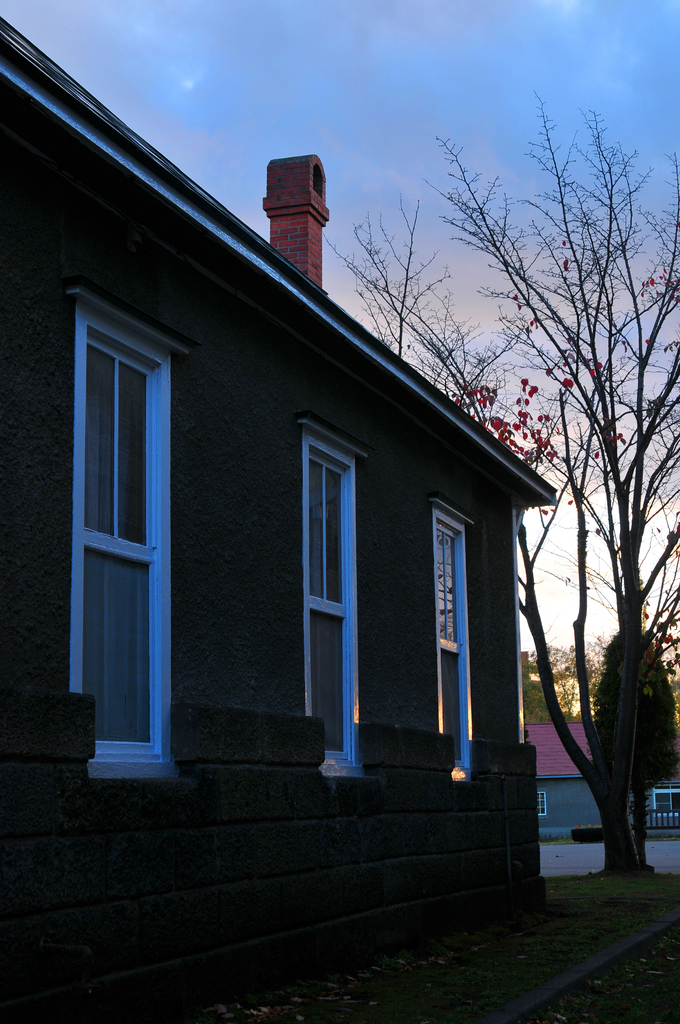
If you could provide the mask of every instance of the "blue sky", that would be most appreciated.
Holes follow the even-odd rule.
[[[619,0],[287,0],[0,0],[0,13],[130,125],[251,226],[266,236],[268,227],[261,205],[268,159],[316,151],[325,165],[331,219],[326,233],[343,251],[351,248],[351,227],[369,211],[392,217],[402,194],[407,203],[423,202],[421,252],[439,249],[454,272],[454,288],[460,314],[493,319],[475,294],[487,271],[450,243],[446,226],[439,218],[447,206],[430,185],[446,190],[446,168],[436,137],[449,138],[463,146],[469,164],[501,178],[515,196],[530,194],[536,187],[526,148],[536,133],[536,94],[540,95],[566,141],[580,126],[580,110],[596,110],[604,117],[612,137],[641,152],[641,163],[662,168],[664,155],[676,147],[680,0],[663,0],[653,6]],[[351,280],[327,250],[325,282],[331,296],[354,309]]]
[[[483,263],[452,243],[442,218],[447,205],[435,189],[447,190],[446,168],[437,137],[462,145],[468,165],[502,179],[509,193],[521,198],[533,194],[538,184],[526,152],[537,131],[536,96],[541,96],[565,143],[581,128],[581,111],[595,110],[605,119],[611,138],[640,153],[640,167],[656,167],[659,187],[664,179],[664,156],[678,147],[678,45],[680,37],[680,0],[660,0],[654,6],[627,0],[230,0],[0,0],[0,14],[119,116],[252,227],[268,238],[268,224],[261,206],[268,160],[316,151],[324,163],[331,219],[325,233],[343,252],[352,248],[352,226],[370,212],[395,223],[400,194],[408,207],[422,201],[420,249],[424,257],[437,248],[450,267],[458,312],[492,330],[495,310],[477,295],[477,288],[491,279]],[[358,314],[351,278],[327,248],[323,283],[332,297]],[[563,602],[571,594],[557,583],[546,587],[547,621],[557,642],[571,642],[560,624],[573,618]]]

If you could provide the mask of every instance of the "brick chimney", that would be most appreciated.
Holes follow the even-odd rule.
[[[313,155],[276,159],[269,162],[267,169],[267,194],[263,201],[263,207],[270,221],[270,244],[318,285],[322,287],[322,231],[329,218],[329,211],[325,204],[325,176],[322,164],[318,157]]]

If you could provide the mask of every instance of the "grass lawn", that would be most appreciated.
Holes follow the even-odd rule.
[[[320,980],[300,981],[281,990],[251,994],[225,991],[220,1005],[190,1016],[184,1024],[205,1024],[217,1020],[236,1023],[277,1017],[282,1023],[332,1024],[349,1019],[355,1024],[468,1024],[654,920],[680,904],[680,875],[661,874],[642,877],[560,876],[547,879],[548,912],[543,918],[524,919],[519,933],[498,925],[473,934],[456,934],[429,944],[427,948],[379,957],[348,974],[333,975]],[[666,944],[663,962],[654,950],[646,962],[662,963],[661,974],[652,974],[650,966],[616,971],[616,980],[591,989],[578,1003],[565,1000],[551,1013],[535,1020],[561,1024],[565,1021],[604,1024],[615,1020],[633,1024],[680,1021],[680,932]],[[635,1016],[641,997],[656,998],[651,1016]],[[602,1016],[605,998],[614,998],[610,1017]],[[664,1016],[664,1004],[673,1008],[674,1016]]]
[[[604,978],[593,981],[585,991],[563,998],[538,1016],[530,1019],[531,1024],[641,1024],[676,1024],[680,1019],[680,929],[675,929],[641,960],[624,963]]]

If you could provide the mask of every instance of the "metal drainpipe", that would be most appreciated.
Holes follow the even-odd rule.
[[[54,943],[42,937],[39,944],[39,951],[44,956],[55,954],[70,955],[80,957],[82,964],[81,981],[73,984],[73,990],[80,993],[80,1008],[81,1024],[90,1024],[90,1006],[92,994],[95,987],[91,980],[93,960],[92,950],[86,945],[73,945]]]
[[[486,772],[480,772],[476,775],[485,779],[494,778],[500,778],[502,786],[506,856],[509,914],[511,920],[515,917],[514,906],[514,890],[509,825],[509,818],[507,797],[506,778],[504,774],[499,775]]]
[[[506,860],[508,880],[509,908],[510,919],[514,919],[514,900],[511,853],[509,825],[509,820],[506,783],[506,777],[504,774],[500,776],[502,785],[503,801],[505,838],[506,850]]]
[[[503,799],[504,825],[509,911],[511,920],[515,915],[515,908],[513,867],[517,868],[517,875],[521,880],[522,864],[518,860],[513,863],[511,853],[507,791],[506,778],[505,774],[491,772],[485,740],[474,738],[471,742],[472,750],[472,768],[471,777],[473,781],[481,781],[492,778],[501,779]],[[518,924],[521,911],[521,899],[518,917]]]

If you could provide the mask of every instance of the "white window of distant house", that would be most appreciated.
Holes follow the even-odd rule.
[[[545,791],[537,791],[537,800],[538,816],[544,816],[547,814],[546,793]]]
[[[653,792],[654,800],[654,810],[661,812],[680,811],[680,785],[675,785],[669,784],[660,786],[654,788]]]
[[[299,416],[303,427],[303,552],[306,713],[323,718],[325,724],[326,768],[342,770],[358,765],[358,684],[356,628],[355,485],[355,457],[367,455],[366,451],[306,416]]]
[[[66,290],[76,295],[75,425],[74,446],[74,520],[72,601],[71,689],[96,697],[96,762],[169,762],[170,645],[169,530],[170,349],[189,350],[169,340],[156,329],[124,313],[79,285]]]
[[[438,502],[433,500],[434,551],[437,624],[439,702],[439,730],[454,737],[456,765],[469,766],[469,680],[466,577],[465,560],[465,524],[454,512]]]

